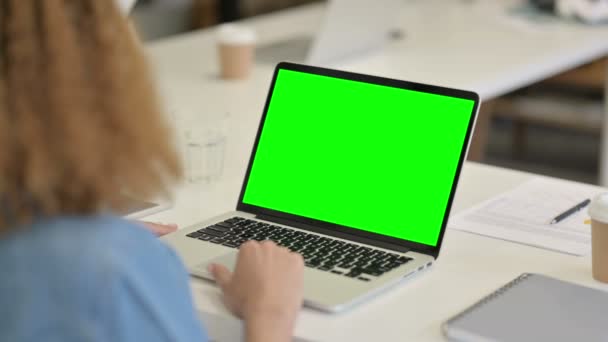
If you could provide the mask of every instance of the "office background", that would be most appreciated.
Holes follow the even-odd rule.
[[[502,97],[484,106],[491,107],[492,118],[486,145],[486,151],[480,161],[484,163],[594,184],[598,183],[598,160],[600,141],[600,130],[603,113],[604,75],[608,65],[608,58],[603,58]],[[142,37],[147,41],[152,41],[199,28],[211,27],[219,23],[277,11],[320,0],[140,0],[132,16]]]

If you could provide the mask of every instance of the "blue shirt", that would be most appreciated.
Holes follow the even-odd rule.
[[[207,341],[206,335],[195,313],[190,292],[188,275],[175,253],[145,229],[122,219],[109,216],[91,217],[67,217],[41,220],[23,229],[0,236],[0,341]]]

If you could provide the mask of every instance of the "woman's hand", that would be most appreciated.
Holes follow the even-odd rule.
[[[270,241],[257,242],[251,241],[241,245],[234,273],[229,272],[223,265],[211,265],[209,269],[223,292],[225,305],[235,314],[244,319],[246,326],[247,341],[287,341],[291,339],[297,315],[302,303],[302,288],[304,263],[301,255],[291,252],[287,249],[276,245]]]
[[[143,225],[146,228],[152,232],[159,237],[176,231],[178,227],[176,224],[167,224],[155,223],[147,221],[136,221]]]

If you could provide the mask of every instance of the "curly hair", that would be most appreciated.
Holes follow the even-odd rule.
[[[181,167],[172,142],[172,137],[160,111],[155,90],[148,73],[148,67],[128,24],[113,0],[0,0],[0,232],[40,216],[94,214],[100,211],[125,209],[127,202],[125,194],[143,199],[167,195],[169,186],[181,177]]]

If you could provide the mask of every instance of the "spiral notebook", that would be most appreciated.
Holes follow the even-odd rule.
[[[442,326],[445,336],[451,341],[558,341],[608,341],[608,292],[581,286],[538,274],[525,273],[449,320]]]

